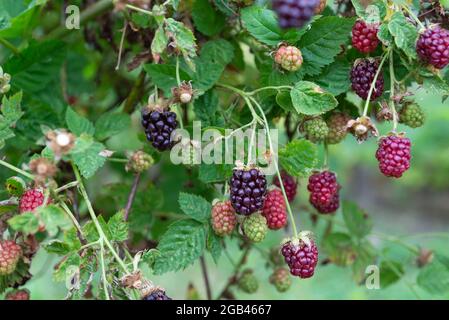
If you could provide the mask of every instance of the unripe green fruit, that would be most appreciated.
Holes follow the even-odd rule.
[[[266,218],[259,213],[255,213],[244,219],[243,225],[243,229],[244,233],[251,241],[256,242],[261,242],[265,237],[267,233],[268,229],[267,222]]]
[[[329,129],[326,123],[321,117],[316,117],[318,118],[313,118],[309,120],[306,120],[303,124],[303,132],[306,138],[312,142],[317,143],[323,142],[325,140],[329,133]]]
[[[245,270],[242,275],[238,281],[238,285],[239,289],[246,293],[251,294],[255,293],[258,289],[259,285],[257,278],[256,278],[251,270]]]
[[[421,127],[424,123],[425,119],[425,115],[421,108],[415,103],[411,103],[413,104],[408,104],[404,106],[400,112],[399,117],[400,122],[412,128],[416,128]]]

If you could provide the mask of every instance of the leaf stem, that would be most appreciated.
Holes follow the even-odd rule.
[[[245,93],[250,96],[254,95],[262,91],[269,90],[275,90],[280,91],[283,89],[291,90],[294,88],[291,86],[269,86],[265,87],[259,88],[258,89]]]
[[[1,37],[0,38],[0,44],[1,44],[10,50],[16,55],[20,55],[20,51],[11,43],[5,39]]]
[[[371,101],[370,102],[371,98],[373,92],[378,78],[382,70],[383,65],[385,62],[389,54],[389,51],[391,51],[391,49],[388,49],[388,51],[384,53],[384,55],[380,63],[375,75],[372,83],[371,84],[370,89],[368,93],[367,100],[366,100],[363,112],[363,116],[366,117],[368,112],[368,108]]]
[[[389,70],[390,72],[390,102],[389,100],[390,107],[393,113],[393,132],[396,132],[398,122],[394,99],[395,83],[396,82],[394,70],[394,63],[393,50],[390,50]]]
[[[424,25],[418,18],[410,9],[407,5],[402,5],[402,8],[409,14],[412,19],[414,19],[421,28],[421,29],[425,29],[425,27]]]
[[[129,195],[125,209],[124,218],[125,221],[128,221],[129,215],[132,205],[134,201],[138,186],[141,177],[141,173],[137,173],[134,178],[133,184]]]
[[[204,256],[201,256],[200,259],[201,268],[204,281],[206,289],[207,298],[208,300],[212,300],[212,295],[210,283],[209,279],[208,274],[207,268]]]
[[[71,182],[66,184],[54,190],[55,193],[59,193],[60,192],[76,186],[79,184],[78,181],[73,181]]]
[[[151,16],[155,15],[153,13],[153,12],[137,7],[129,4],[126,4],[126,7],[132,10],[134,10]]]
[[[283,183],[278,164],[276,157],[273,157],[273,163],[275,167],[277,176],[279,180],[280,184],[281,190],[283,194],[287,209],[287,210],[289,214],[294,234],[294,236],[298,236],[298,233],[294,217],[286,193]],[[259,110],[259,111],[262,115],[264,121],[264,125],[269,143],[270,149],[270,153],[273,154],[274,150],[271,138],[269,126],[267,119],[263,111],[263,110],[259,104],[255,99],[251,97],[250,99],[252,99],[254,103]]]
[[[0,159],[0,165],[2,165],[30,179],[33,180],[36,178],[31,174],[10,164],[5,161]]]
[[[77,167],[72,163],[73,170],[76,178],[79,183],[79,190],[85,201],[88,209],[88,211],[100,237],[103,238],[104,242],[110,251],[125,273],[129,274],[128,269],[125,264],[119,256],[110,242],[106,236],[97,218],[84,186],[82,179]]]
[[[72,221],[82,239],[85,239],[82,228],[79,223],[78,221],[69,208],[63,201],[60,201],[60,205]]]
[[[104,257],[104,243],[102,238],[100,236],[101,241],[100,242],[100,261],[101,265],[102,279],[103,287],[106,299],[106,300],[110,300],[107,284],[106,273]]]

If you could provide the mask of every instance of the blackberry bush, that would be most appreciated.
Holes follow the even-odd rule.
[[[445,253],[430,245],[442,236],[410,234],[433,242],[419,243],[395,232],[395,221],[406,223],[409,215],[399,216],[403,212],[445,204],[433,198],[446,188],[447,110],[438,105],[447,103],[449,89],[447,11],[442,1],[376,1],[371,7],[359,1],[289,0],[258,1],[160,0],[41,1],[1,1],[0,58],[0,299],[136,300],[206,299],[238,299],[252,292],[254,299],[265,299],[266,290],[257,290],[257,285],[284,293],[272,297],[296,298],[297,287],[305,299],[311,287],[348,297],[349,280],[364,286],[370,265],[379,267],[382,289],[396,282],[420,287],[409,291],[447,297],[449,288],[439,284],[445,273]],[[369,214],[355,203],[362,193],[365,202],[386,205],[394,202],[398,217],[379,214],[382,223],[373,224]],[[331,263],[348,269],[352,276],[341,278],[342,285],[332,289],[327,282]],[[409,251],[410,259],[395,259],[397,244]],[[409,170],[406,180],[377,179],[382,175],[399,178]],[[409,201],[398,201],[396,189],[407,194]],[[302,183],[307,183],[307,195],[296,196]],[[259,283],[250,269],[266,276]],[[388,238],[379,231],[383,224],[388,225]],[[369,158],[378,160],[380,175]],[[421,269],[408,272],[417,260]],[[83,23],[78,26],[75,4]],[[416,197],[418,190],[426,190],[424,197]],[[428,214],[422,219],[430,229]],[[304,287],[301,278],[312,278]],[[426,120],[418,104],[427,110]],[[415,156],[411,166],[411,143]],[[386,189],[390,200],[382,201]],[[411,128],[423,128],[410,134]],[[417,198],[423,202],[413,207]]]

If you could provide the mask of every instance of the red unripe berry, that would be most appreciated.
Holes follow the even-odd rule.
[[[267,193],[262,212],[262,214],[267,220],[267,224],[269,229],[276,230],[281,228],[285,226],[287,222],[287,218],[286,205],[282,192],[278,189],[273,189]]]
[[[379,28],[379,24],[375,23],[376,24],[369,24],[362,20],[357,20],[353,27],[352,32],[352,45],[359,51],[363,53],[369,53],[374,51],[377,47],[379,43],[379,38],[378,40],[377,33]]]

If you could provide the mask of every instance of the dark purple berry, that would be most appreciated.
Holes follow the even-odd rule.
[[[416,49],[419,56],[423,62],[433,65],[436,69],[442,69],[449,64],[449,31],[440,27],[436,25],[427,29],[420,35],[416,45]]]
[[[273,0],[272,5],[273,9],[277,14],[279,20],[279,24],[281,28],[299,28],[306,24],[312,17],[315,13],[315,9],[317,8],[320,3],[320,0]]]
[[[230,196],[232,205],[237,213],[245,215],[248,215],[262,209],[266,192],[266,179],[264,174],[258,169],[253,168],[251,169],[234,169],[233,174],[230,180]]]
[[[149,111],[149,112],[145,109],[142,113],[142,126],[144,127],[147,139],[151,142],[153,146],[160,151],[163,151],[171,148],[173,145],[172,136],[171,138],[172,133],[176,128],[178,124],[176,117],[176,113],[166,110],[161,111],[157,110]]]
[[[171,298],[167,296],[164,290],[157,288],[154,290],[142,299],[143,300],[172,300]]]
[[[297,185],[298,187],[297,181],[295,178],[289,175],[284,171],[281,172],[281,176],[283,183],[284,189],[286,193],[288,201],[291,202],[295,199],[297,191]],[[281,187],[280,182],[277,176],[275,176],[272,183],[280,188]]]
[[[379,61],[376,59],[369,58],[365,59],[358,59],[355,63],[351,71],[350,76],[352,87],[356,94],[363,99],[368,99],[368,95],[372,84],[379,66]],[[381,71],[378,76],[373,90],[371,96],[370,100],[374,100],[382,95],[384,88],[384,81],[382,71]]]

